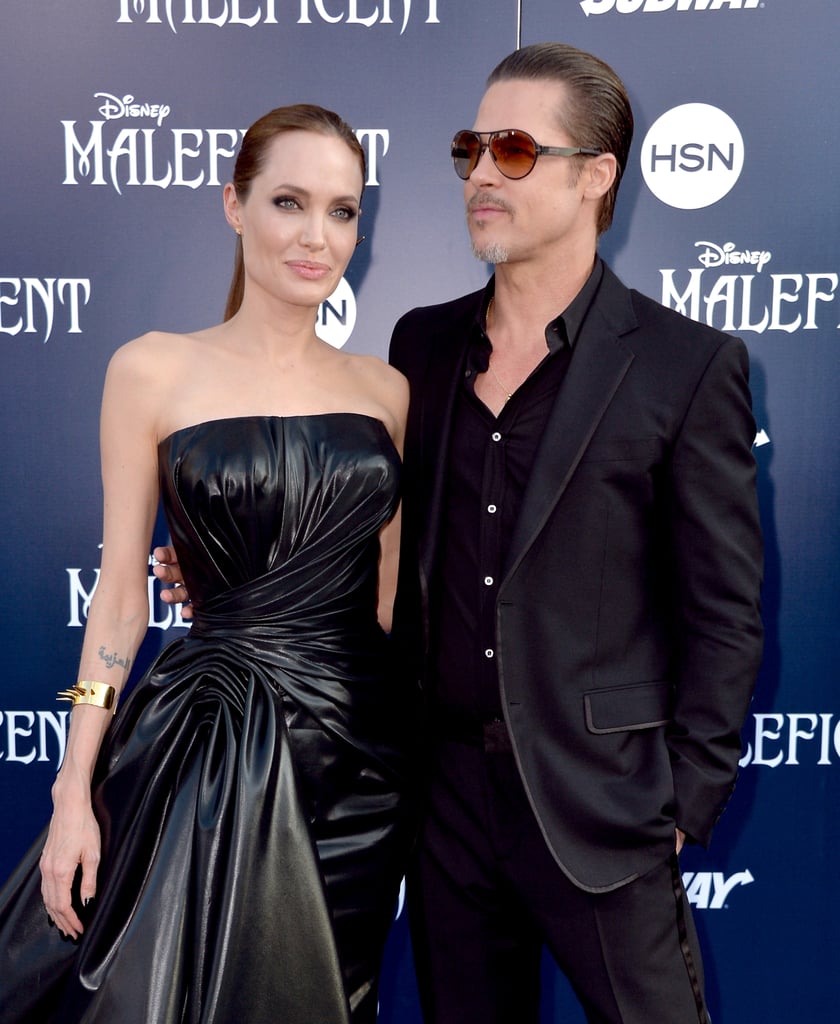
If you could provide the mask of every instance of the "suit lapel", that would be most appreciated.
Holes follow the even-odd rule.
[[[559,390],[529,477],[507,559],[505,578],[515,571],[527,550],[534,541],[562,495],[606,410],[633,360],[633,352],[618,336],[634,328],[636,322],[627,290],[607,268],[598,297],[583,326],[565,377]]]

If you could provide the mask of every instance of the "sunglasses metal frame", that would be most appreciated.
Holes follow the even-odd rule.
[[[521,129],[507,129],[485,132],[463,129],[456,132],[451,145],[451,155],[454,162],[465,157],[457,153],[456,141],[463,135],[469,135],[478,140],[479,150],[472,167],[466,175],[461,175],[455,163],[455,172],[461,180],[468,180],[480,161],[484,152],[488,149],[495,165],[501,174],[511,180],[520,180],[530,174],[536,165],[538,158],[543,155],[571,157],[576,155],[595,156],[602,155],[602,150],[584,147],[556,147],[539,145],[531,134]],[[495,139],[515,133],[526,138],[534,145],[534,156],[530,167],[522,175],[511,175],[504,170],[492,148],[492,144]]]

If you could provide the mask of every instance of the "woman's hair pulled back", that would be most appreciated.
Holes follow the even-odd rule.
[[[293,131],[307,131],[341,139],[358,158],[364,187],[366,176],[366,163],[365,152],[353,130],[338,114],[319,106],[308,104],[295,104],[274,109],[253,123],[245,135],[234,165],[233,184],[238,200],[243,203],[248,197],[254,178],[262,171],[270,144],[279,136]],[[223,320],[228,321],[240,308],[244,292],[244,266],[241,236],[237,240],[235,264]]]

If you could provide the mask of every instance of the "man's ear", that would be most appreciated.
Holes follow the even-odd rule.
[[[611,153],[606,153],[587,159],[584,172],[586,179],[585,196],[591,199],[597,199],[607,194],[616,179],[618,171],[616,157]]]

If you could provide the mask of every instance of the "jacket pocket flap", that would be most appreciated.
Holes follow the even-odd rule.
[[[670,718],[672,687],[666,679],[590,691],[584,694],[585,716],[588,730],[595,734],[601,734],[654,728],[666,725]]]
[[[581,462],[620,461],[633,461],[637,460],[656,461],[660,458],[664,447],[662,439],[656,437],[647,437],[643,438],[618,438],[598,440],[593,440],[582,455]]]

